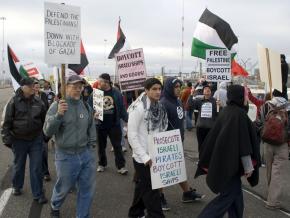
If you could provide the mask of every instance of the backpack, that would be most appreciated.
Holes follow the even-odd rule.
[[[288,133],[287,129],[288,125],[288,115],[286,110],[284,106],[280,107],[276,107],[273,105],[269,104],[269,110],[265,118],[265,120],[262,131],[261,137],[263,141],[269,144],[274,145],[280,145],[288,141]]]

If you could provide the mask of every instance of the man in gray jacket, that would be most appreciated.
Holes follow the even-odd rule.
[[[96,133],[92,109],[80,98],[83,87],[83,79],[77,75],[72,75],[67,79],[66,86],[66,91],[67,95],[65,99],[58,102],[54,102],[47,113],[46,119],[43,130],[46,136],[54,136],[56,145],[55,160],[56,169],[58,178],[54,188],[51,200],[51,217],[59,217],[59,211],[61,206],[64,201],[66,196],[71,189],[77,185],[78,192],[77,203],[77,217],[82,218],[89,217],[90,206],[91,206],[95,192],[96,180],[96,167],[95,152],[90,150],[96,146]]]

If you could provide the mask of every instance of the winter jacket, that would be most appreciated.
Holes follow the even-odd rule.
[[[45,135],[49,137],[54,136],[56,145],[56,147],[65,151],[70,152],[77,152],[87,147],[94,147],[96,144],[96,131],[93,116],[93,110],[89,106],[84,103],[82,99],[78,100],[67,98],[66,102],[68,105],[68,109],[63,115],[57,114],[58,106],[58,102],[54,102],[49,109],[47,113],[45,123],[43,129]]]
[[[34,96],[34,95],[29,98],[25,98],[22,91],[21,86],[14,95],[9,101],[5,107],[3,114],[4,119],[3,121],[1,134],[2,136],[3,143],[7,145],[12,145],[14,139],[29,140],[33,140],[41,134],[43,125],[45,118],[46,109],[44,104],[40,98]]]
[[[146,97],[147,104],[147,108],[144,108],[144,104],[143,104],[142,100],[141,100],[145,93],[142,93],[131,105],[128,110],[129,114],[128,127],[128,139],[129,143],[132,148],[132,152],[133,154],[132,156],[136,162],[145,164],[146,163],[151,159],[149,155],[148,144],[148,135],[156,133],[160,131],[158,130],[157,130],[153,132],[149,130],[146,124],[145,118],[145,114],[146,110],[149,110],[151,102],[147,96]]]
[[[199,114],[198,115],[197,127],[202,128],[211,128],[213,125],[218,115],[217,110],[216,100],[212,97],[208,98],[210,99],[205,99],[204,96],[201,100],[200,98],[195,98],[195,99],[191,101],[190,106],[191,107],[195,110],[197,110]]]
[[[181,84],[183,83],[179,80],[174,78],[168,78],[165,82],[164,86],[164,90],[160,101],[166,109],[168,118],[168,129],[166,130],[180,129],[182,140],[184,139],[184,112],[181,101],[174,95],[174,89],[175,85],[179,82]]]

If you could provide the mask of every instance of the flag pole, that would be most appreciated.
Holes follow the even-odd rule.
[[[270,95],[271,100],[272,98],[272,79],[271,75],[270,62],[269,54],[269,50],[270,49],[266,48],[266,55],[267,65],[268,77],[269,83]]]
[[[61,64],[61,98],[64,100],[66,96],[65,83],[65,64]]]
[[[217,88],[218,93],[217,100],[219,103],[220,99],[220,81],[218,81],[217,84],[218,87]],[[217,105],[217,110],[218,114],[220,110],[220,106],[218,105]]]

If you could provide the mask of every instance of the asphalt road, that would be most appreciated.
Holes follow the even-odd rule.
[[[129,172],[128,176],[122,176],[117,173],[114,164],[114,158],[109,145],[107,151],[109,163],[107,170],[103,173],[97,173],[97,189],[91,211],[92,218],[123,218],[127,217],[128,209],[131,203],[133,196],[134,185],[132,181],[133,171],[131,153],[129,150],[125,155]],[[40,217],[44,218],[49,217],[49,204],[41,206],[33,202],[30,188],[29,173],[26,169],[26,174],[24,192],[22,196],[16,197],[10,195],[11,189],[11,185],[10,181],[11,177],[11,168],[13,156],[10,150],[3,146],[0,140],[0,218],[36,218]],[[205,193],[206,197],[203,201],[194,203],[185,204],[181,202],[182,192],[178,185],[169,187],[164,190],[166,197],[171,208],[171,211],[165,213],[166,217],[171,218],[192,218],[196,217],[202,209],[214,196],[205,183],[205,177],[201,177],[197,179],[193,179],[196,168],[197,144],[195,134],[195,130],[186,133],[186,137],[184,145],[188,178],[189,183],[200,192]],[[253,218],[285,218],[290,217],[290,160],[287,166],[287,175],[285,175],[285,181],[283,196],[282,195],[283,206],[283,210],[272,211],[265,208],[263,200],[266,194],[266,185],[265,168],[261,168],[260,179],[260,184],[254,188],[250,188],[244,181],[244,190],[245,210],[244,217]],[[75,217],[76,199],[76,194],[71,192],[68,196],[61,210],[62,217],[67,218]],[[55,170],[53,161],[54,155],[54,151],[50,147],[49,154],[49,165],[53,181],[45,183],[46,197],[51,198],[52,189],[56,179]],[[12,89],[0,89],[0,107],[1,113],[3,107],[6,102],[12,95]]]

